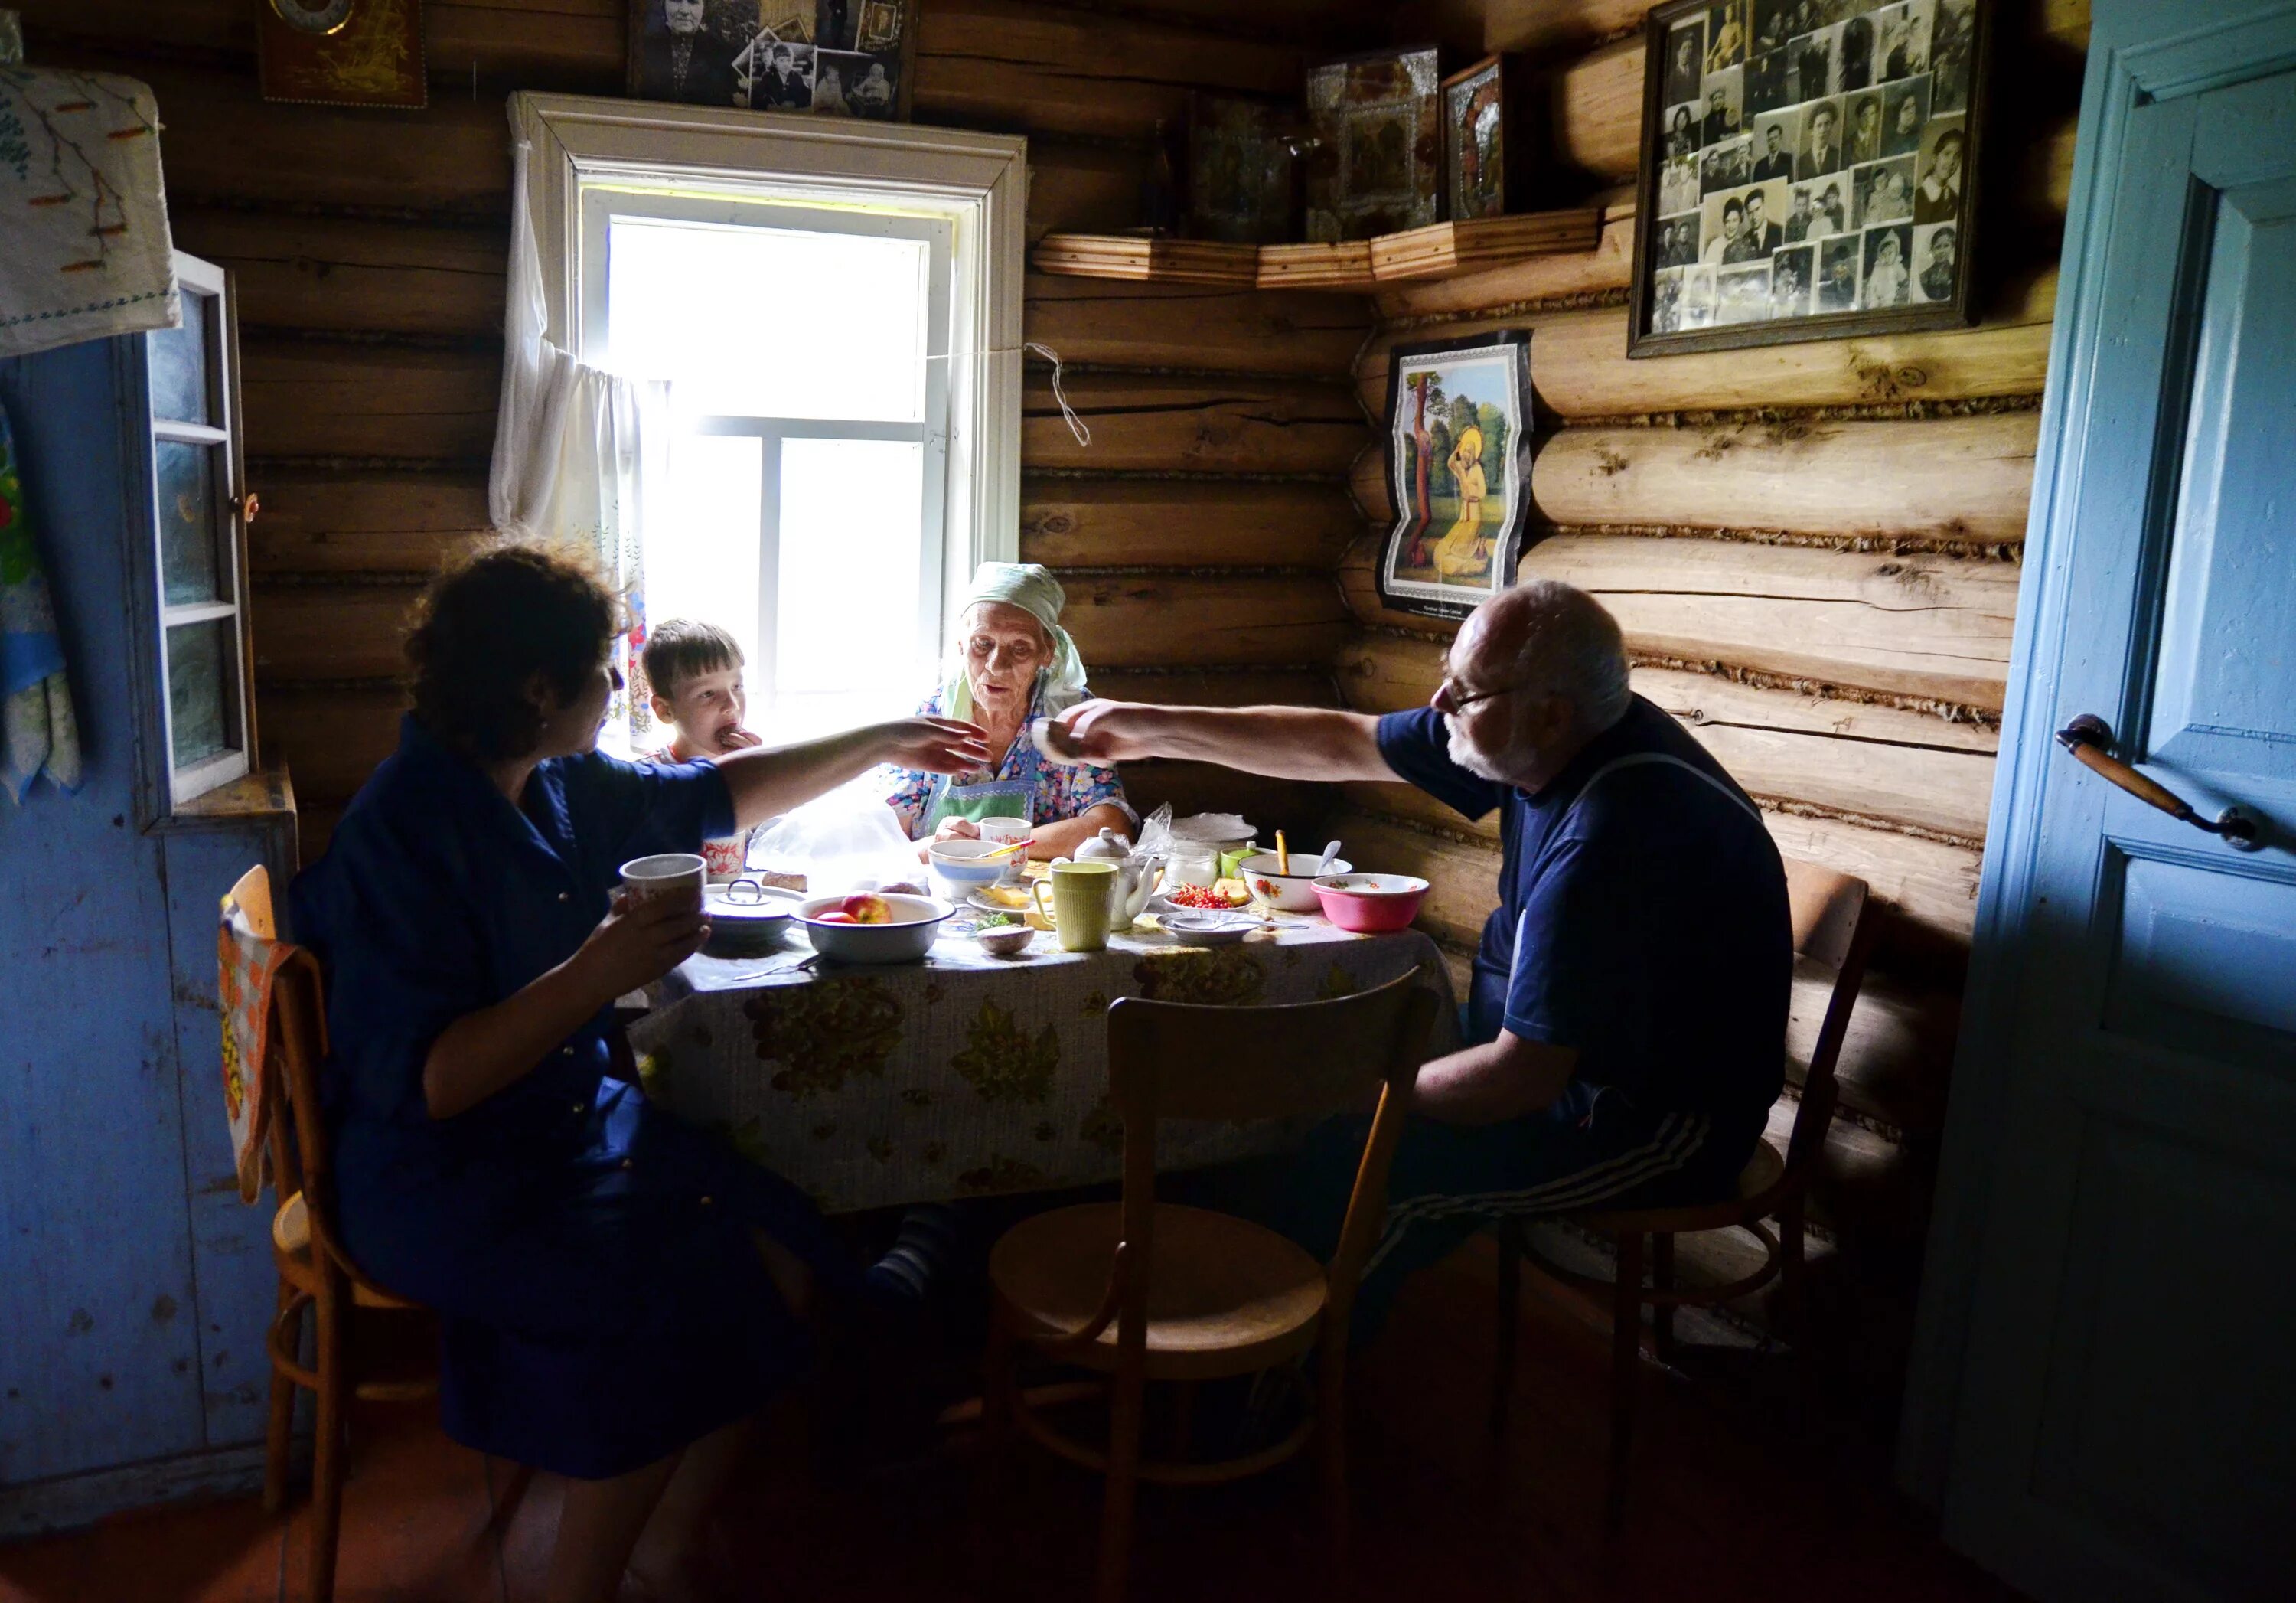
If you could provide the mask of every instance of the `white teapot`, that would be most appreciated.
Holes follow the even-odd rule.
[[[1112,910],[1112,925],[1119,929],[1128,927],[1144,911],[1162,876],[1161,866],[1151,858],[1133,851],[1130,839],[1111,827],[1103,827],[1095,838],[1081,843],[1073,853],[1077,860],[1109,860],[1118,864],[1119,884]]]

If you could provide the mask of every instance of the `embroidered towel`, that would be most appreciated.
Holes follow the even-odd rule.
[[[0,358],[117,334],[177,325],[180,316],[160,169],[157,104],[145,84],[118,75],[0,65]]]
[[[17,803],[43,772],[62,790],[75,792],[82,782],[81,757],[72,705],[52,602],[39,560],[6,414],[0,408],[0,789]]]
[[[266,907],[259,924],[232,893],[221,898],[218,944],[219,994],[222,1014],[222,1069],[227,1116],[241,1199],[250,1204],[258,1199],[264,1182],[269,1103],[265,1090],[272,1068],[268,1034],[272,982],[292,947],[275,940]]]

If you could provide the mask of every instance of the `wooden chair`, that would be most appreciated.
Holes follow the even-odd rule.
[[[1834,973],[1830,999],[1805,1076],[1787,1149],[1784,1155],[1767,1139],[1759,1141],[1730,1200],[1693,1207],[1591,1211],[1561,1216],[1565,1223],[1609,1237],[1616,1246],[1616,1277],[1608,1282],[1555,1264],[1531,1247],[1522,1220],[1506,1219],[1498,1224],[1497,1356],[1490,1419],[1495,1434],[1505,1428],[1513,1386],[1522,1261],[1528,1257],[1546,1274],[1566,1284],[1610,1295],[1612,1306],[1612,1395],[1606,1519],[1615,1528],[1623,1515],[1626,1460],[1631,1441],[1644,1304],[1653,1309],[1653,1344],[1662,1360],[1672,1351],[1672,1313],[1677,1306],[1716,1306],[1780,1279],[1784,1331],[1799,1341],[1802,1319],[1805,1204],[1838,1100],[1835,1069],[1862,979],[1873,933],[1865,881],[1813,865],[1789,860],[1786,865],[1797,966],[1814,964]],[[1764,1261],[1755,1270],[1725,1286],[1683,1289],[1674,1282],[1674,1245],[1677,1234],[1727,1229],[1742,1229],[1764,1249]],[[1644,1286],[1645,1237],[1652,1285]],[[1775,1234],[1762,1221],[1775,1217]]]
[[[1388,1168],[1404,1124],[1403,1107],[1439,1005],[1433,994],[1408,976],[1354,997],[1305,1005],[1233,1008],[1121,999],[1108,1012],[1111,1089],[1124,1122],[1121,1202],[1062,1208],[1024,1221],[998,1240],[988,1265],[994,1297],[983,1409],[993,1443],[1004,1447],[1015,1423],[1051,1451],[1107,1476],[1096,1594],[1105,1603],[1122,1597],[1137,1481],[1198,1484],[1237,1479],[1287,1459],[1319,1431],[1322,1476],[1336,1547],[1345,1544],[1343,1393],[1348,1323],[1361,1270],[1384,1222]],[[1276,1232],[1226,1214],[1155,1202],[1155,1135],[1160,1118],[1266,1119],[1326,1114],[1363,1106],[1375,1085],[1382,1089],[1333,1258],[1325,1265]],[[1283,1441],[1234,1459],[1198,1463],[1185,1459],[1189,1404],[1195,1382],[1280,1369],[1320,1343],[1319,1402]],[[1014,1386],[1014,1344],[1022,1343],[1052,1358],[1112,1377],[1107,1451],[1075,1440],[1043,1419]],[[1145,1382],[1177,1382],[1175,1459],[1144,1461],[1141,1443]]]
[[[263,1508],[275,1515],[283,1507],[295,1390],[315,1393],[316,1411],[313,1467],[313,1513],[308,1595],[313,1603],[332,1600],[340,1529],[347,1408],[351,1400],[403,1402],[437,1394],[435,1373],[399,1378],[355,1373],[348,1344],[357,1311],[422,1311],[420,1305],[388,1293],[361,1274],[340,1245],[332,1213],[327,1142],[317,1093],[317,1073],[324,1055],[323,989],[317,961],[308,950],[289,945],[271,983],[269,1047],[275,1070],[265,1078],[265,1094],[270,1100],[267,1149],[277,1204],[272,1225],[274,1256],[279,1277],[276,1313],[266,1338],[271,1369]],[[268,871],[259,865],[242,876],[231,892],[256,934],[267,941],[278,939]],[[300,1360],[305,1310],[315,1315],[314,1362]]]

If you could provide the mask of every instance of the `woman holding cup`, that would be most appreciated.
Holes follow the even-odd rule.
[[[293,927],[325,970],[330,1051],[324,1079],[343,1245],[365,1273],[439,1312],[442,1336],[441,1415],[450,1434],[471,1447],[571,1476],[546,1590],[553,1603],[611,1598],[626,1569],[674,1582],[753,1411],[799,1372],[809,1345],[800,1310],[816,1286],[853,1303],[890,1295],[894,1283],[845,1259],[800,1193],[650,1106],[633,1081],[612,1003],[693,954],[704,938],[699,864],[639,864],[758,823],[888,761],[939,772],[978,766],[987,753],[977,728],[947,719],[908,719],[784,748],[741,751],[707,763],[639,767],[598,753],[595,740],[619,681],[610,659],[623,611],[591,560],[569,550],[504,539],[454,561],[425,593],[406,642],[414,704],[398,744],[344,813],[326,852],[292,887]]]

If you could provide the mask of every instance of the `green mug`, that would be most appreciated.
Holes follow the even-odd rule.
[[[1121,885],[1119,866],[1111,861],[1057,859],[1050,865],[1047,876],[1031,888],[1037,912],[1053,923],[1062,949],[1073,953],[1105,950],[1113,921],[1114,905]],[[1048,885],[1052,893],[1052,908],[1045,908],[1044,893]]]

